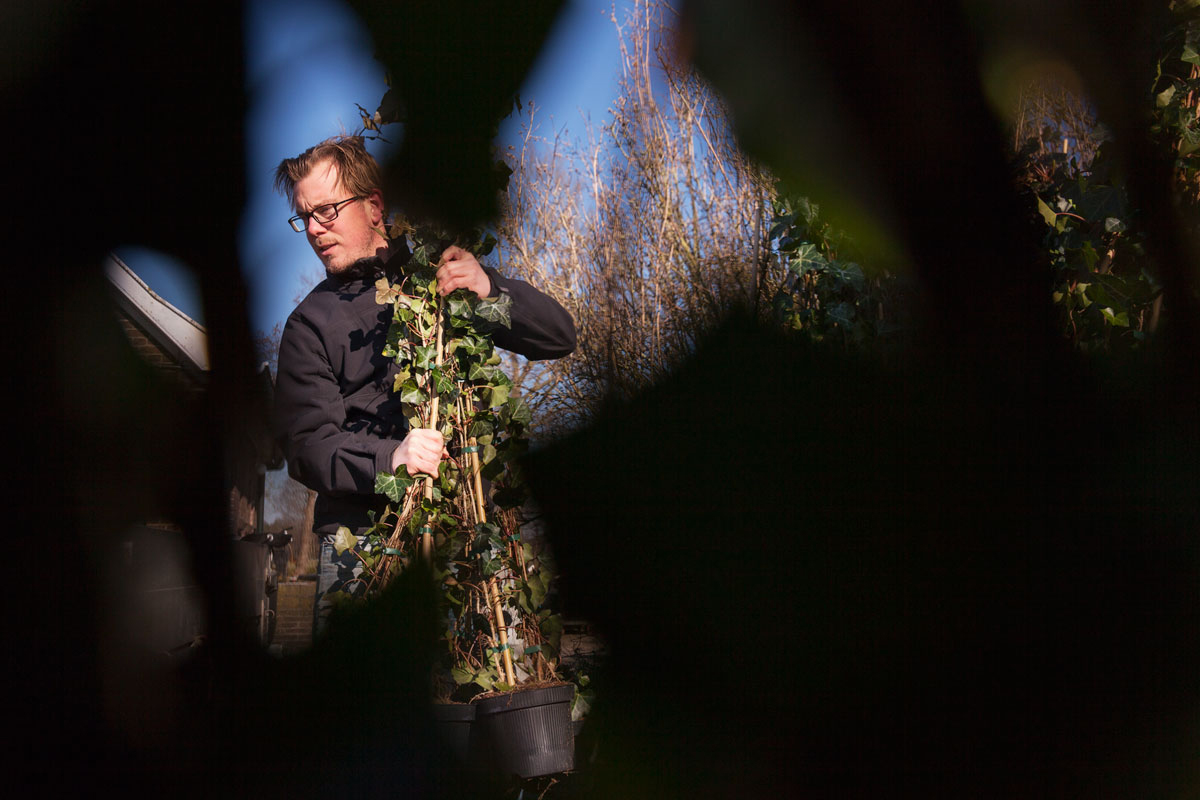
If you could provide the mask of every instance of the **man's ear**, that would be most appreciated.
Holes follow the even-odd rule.
[[[378,189],[371,192],[366,198],[369,208],[369,217],[372,226],[377,227],[382,225],[384,217],[384,205],[381,192]]]

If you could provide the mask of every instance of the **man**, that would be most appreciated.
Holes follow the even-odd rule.
[[[382,275],[395,277],[410,255],[405,241],[385,239],[385,209],[378,165],[365,148],[361,136],[331,138],[278,165],[275,186],[286,195],[297,214],[289,220],[296,232],[303,232],[328,273],[289,316],[281,339],[276,390],[276,422],[291,476],[318,493],[314,514],[314,530],[322,539],[314,624],[321,628],[330,608],[324,594],[338,590],[357,575],[359,560],[350,550],[338,557],[331,539],[340,525],[359,535],[371,525],[368,511],[382,509],[384,500],[373,492],[377,472],[394,472],[403,465],[410,474],[435,474],[445,451],[441,433],[431,429],[407,429],[398,398],[391,391],[398,367],[382,354],[392,307],[376,303],[374,283]],[[494,344],[535,360],[567,356],[576,346],[573,319],[557,302],[522,281],[504,278],[458,246],[446,249],[437,272],[438,291],[444,295],[461,288],[486,298],[502,293],[510,295],[512,326],[494,331]]]

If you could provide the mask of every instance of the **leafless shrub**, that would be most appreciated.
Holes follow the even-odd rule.
[[[561,361],[519,366],[515,376],[544,428],[566,428],[592,415],[607,398],[626,396],[659,377],[693,348],[695,340],[736,305],[758,308],[770,252],[767,239],[774,182],[737,151],[721,101],[674,53],[669,42],[676,13],[662,0],[639,0],[618,27],[623,69],[619,94],[607,124],[588,127],[581,141],[558,133],[548,140],[538,136],[535,109],[530,105],[523,146],[511,154],[513,169],[506,214],[499,227],[501,270],[527,279],[560,301],[575,317],[579,335],[578,352]]]

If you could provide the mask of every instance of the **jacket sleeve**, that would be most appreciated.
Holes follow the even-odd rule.
[[[275,399],[275,423],[291,476],[309,488],[324,494],[373,494],[376,472],[390,470],[391,455],[400,442],[343,430],[346,419],[345,405],[324,344],[316,330],[301,317],[295,315],[287,321],[281,338]]]
[[[498,328],[492,334],[494,343],[501,348],[520,354],[531,360],[553,359],[569,355],[576,347],[576,331],[571,315],[556,301],[524,281],[503,277],[492,267],[483,267],[494,287],[493,295],[500,293],[508,294],[512,298],[511,328]]]

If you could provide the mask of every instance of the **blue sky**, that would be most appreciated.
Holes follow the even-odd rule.
[[[356,102],[372,111],[386,89],[381,66],[371,57],[372,47],[364,26],[344,4],[335,0],[249,0],[246,15],[248,92],[247,145],[247,203],[239,236],[239,249],[249,292],[251,329],[267,331],[287,317],[308,276],[321,276],[321,266],[302,235],[292,231],[285,221],[292,212],[272,188],[273,169],[283,158],[293,156],[326,137],[355,129],[360,125]],[[521,93],[522,102],[535,101],[542,135],[566,126],[569,133],[582,131],[581,114],[601,123],[615,95],[620,65],[616,34],[610,19],[612,4],[603,0],[569,0],[546,47]],[[197,284],[185,265],[132,244],[117,251],[152,289],[193,318],[203,322]],[[516,143],[521,121],[512,117],[502,126],[500,144]],[[376,141],[370,147],[377,157],[386,156],[386,146]],[[620,18],[628,0],[615,3]]]

